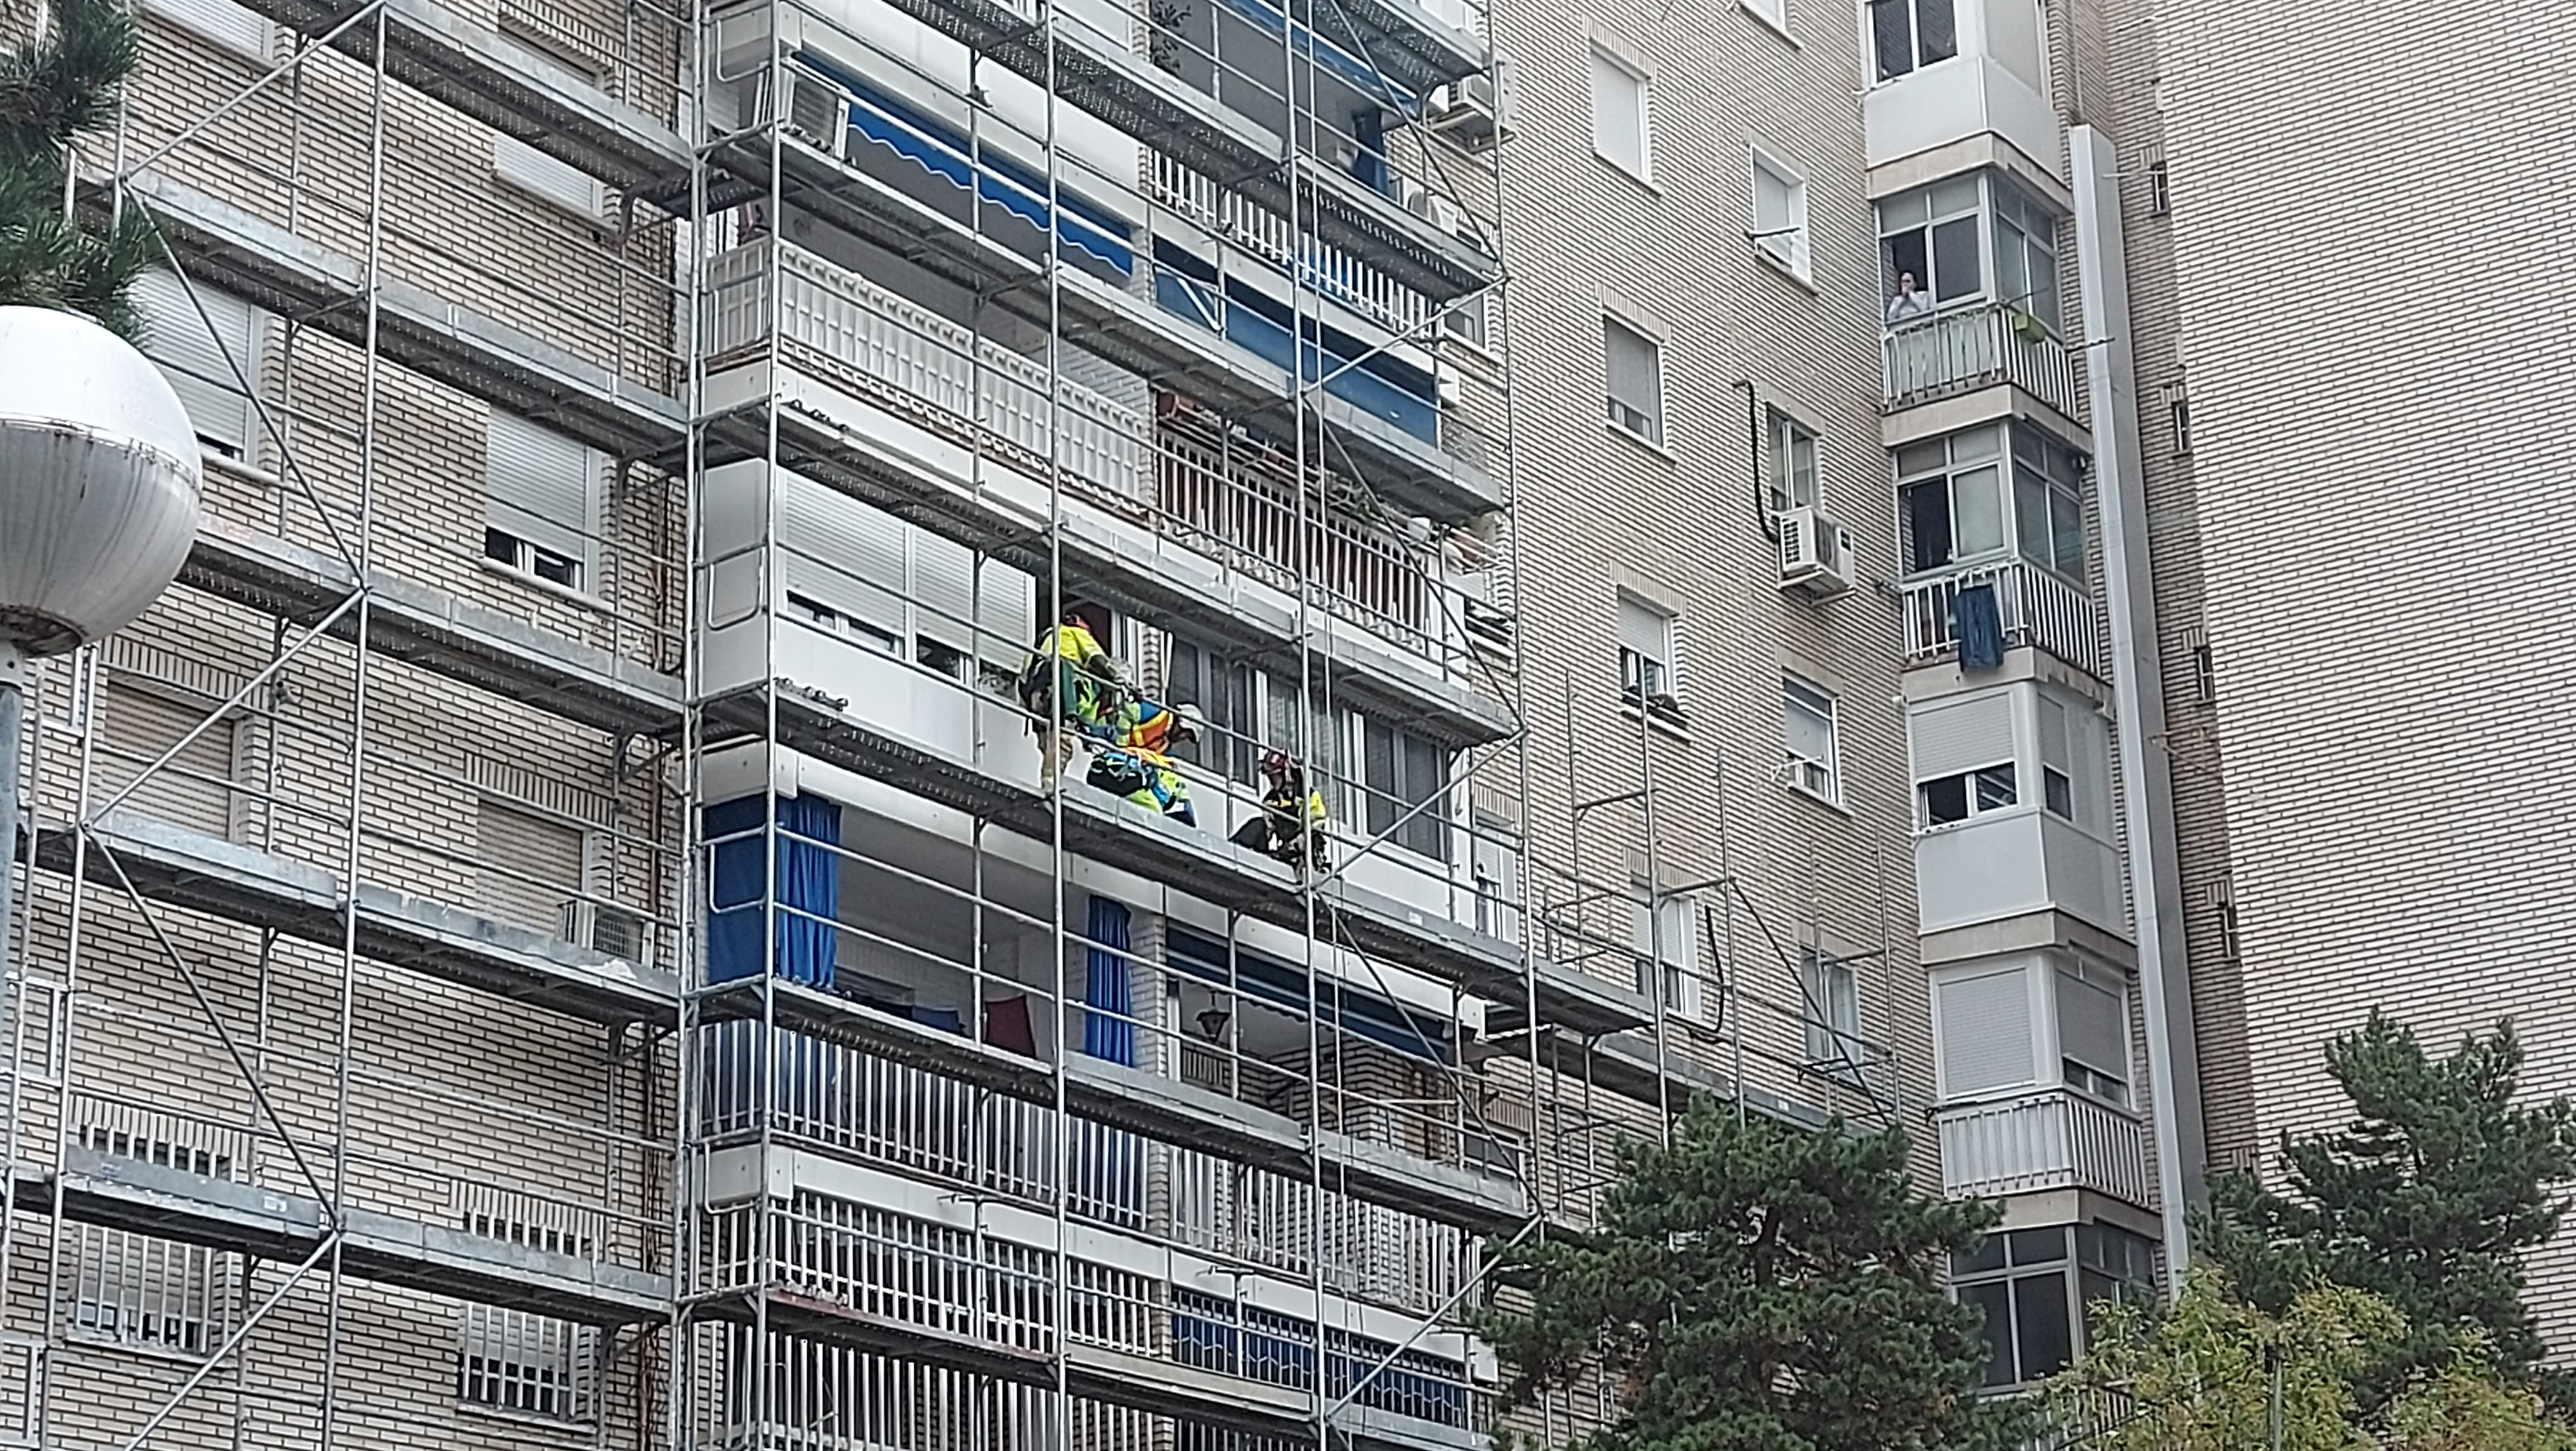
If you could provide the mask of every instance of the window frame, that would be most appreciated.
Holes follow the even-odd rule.
[[[469,1302],[460,1326],[457,1356],[457,1400],[462,1408],[557,1425],[577,1427],[595,1425],[599,1415],[602,1373],[601,1333],[594,1327],[500,1306]],[[547,1252],[593,1258],[597,1253],[596,1240],[562,1225],[534,1225],[495,1213],[459,1209],[456,1222],[463,1233]],[[550,1374],[554,1383],[546,1388],[562,1400],[559,1410],[503,1403],[512,1385],[542,1384]],[[524,1353],[531,1343],[541,1343],[557,1364],[543,1364]],[[487,1386],[487,1394],[476,1394],[478,1376]],[[503,1367],[522,1372],[515,1379]]]
[[[74,1241],[70,1292],[64,1298],[67,1338],[147,1354],[196,1361],[213,1353],[230,1329],[236,1310],[237,1259],[233,1253],[101,1225],[79,1225]],[[157,1137],[134,1128],[91,1122],[83,1125],[76,1141],[99,1152],[219,1180],[236,1180],[235,1157],[211,1145]],[[156,1277],[164,1283],[158,1293],[144,1289],[144,1281]],[[144,1246],[160,1246],[161,1254],[141,1253]],[[133,1286],[132,1295],[119,1294],[123,1285]]]
[[[1857,971],[1850,960],[1807,945],[1800,949],[1801,1015],[1808,1071],[1854,1086],[1862,1085],[1872,1058],[1862,1026]]]
[[[1807,179],[1803,171],[1756,143],[1748,147],[1751,219],[1748,236],[1760,256],[1802,284],[1812,284],[1811,231]],[[1763,215],[1762,189],[1766,177],[1783,191],[1783,210],[1788,214],[1778,229],[1768,226]],[[1786,238],[1787,246],[1776,246],[1775,231]]]
[[[598,449],[519,415],[495,407],[488,415],[483,479],[484,560],[515,578],[588,600],[599,599],[598,582],[604,550],[608,460]],[[524,428],[540,446],[559,443],[577,451],[582,518],[572,523],[547,518],[535,505],[504,496],[494,472],[493,445],[501,430]],[[580,546],[575,555],[535,538],[505,513],[513,511],[560,532]]]
[[[1990,172],[1980,178],[1981,197],[1988,224],[1992,292],[2000,304],[2039,321],[2051,338],[2062,337],[2064,317],[2057,237],[2066,220],[2025,190]],[[2024,285],[2018,293],[2007,290],[2004,259],[2009,252],[2018,256]]]
[[[1688,716],[1680,705],[1678,667],[1678,614],[1623,590],[1616,593],[1618,682],[1623,705],[1671,725],[1685,726]],[[1639,648],[1635,635],[1653,635],[1654,650]]]
[[[1838,809],[1844,805],[1838,698],[1830,690],[1793,672],[1783,672],[1783,741],[1788,763],[1784,773],[1788,788]],[[1828,760],[1816,761],[1800,755],[1790,741],[1789,712],[1800,709],[1823,720]]]
[[[1697,1019],[1701,1012],[1700,968],[1692,897],[1677,893],[1656,894],[1642,879],[1630,882],[1631,941],[1635,989],[1651,1002],[1660,997],[1664,1016]],[[1650,968],[1661,966],[1660,992],[1650,981]],[[1657,964],[1654,937],[1661,934],[1665,953]],[[1678,921],[1656,922],[1663,916],[1678,916]]]
[[[2010,498],[2012,464],[2009,445],[1999,424],[1985,424],[1890,450],[1889,456],[1896,492],[1902,561],[1907,579],[1930,578],[2014,557],[2017,545]],[[1991,547],[1963,552],[1959,547],[1959,481],[1982,471],[1991,475],[1997,540]],[[1943,558],[1920,564],[1921,542],[1916,525],[1915,490],[1941,489],[1947,552]],[[1909,468],[1907,457],[1938,444],[1942,450],[1941,464],[1935,469]],[[1971,440],[1991,440],[1992,451],[1964,455],[1960,445]]]
[[[587,223],[603,220],[607,210],[607,186],[599,179],[508,134],[495,131],[491,171],[495,180],[517,193]],[[498,31],[504,41],[572,74],[576,79],[596,90],[604,80],[596,64],[572,55],[503,16]],[[576,201],[566,194],[578,187],[586,191],[585,199]]]
[[[2001,1302],[2008,1318],[2001,1341],[1990,1309],[1982,1330],[1990,1350],[1983,1386],[1990,1393],[2036,1384],[2074,1364],[2084,1350],[2072,1225],[2060,1225],[1990,1233],[1975,1249],[1952,1256],[1951,1292],[1962,1303],[1970,1303],[1971,1292],[2002,1287]],[[2056,1281],[2066,1361],[2033,1373],[2027,1368],[2034,1359],[2024,1341],[2022,1286]],[[2025,1244],[2036,1254],[2041,1235],[2058,1236],[2054,1259],[2017,1258]],[[1998,1380],[1993,1370],[2008,1347],[2010,1374]]]
[[[1936,777],[1919,779],[1914,783],[1918,832],[1930,832],[1968,824],[1982,818],[2015,810],[2024,804],[2021,799],[2017,761],[2007,758],[1989,764]],[[1963,808],[1959,816],[1935,821],[1928,791],[1955,782],[1959,783]],[[1992,774],[2002,772],[2002,788],[2008,799],[1992,805],[1986,804],[1986,793]]]
[[[267,345],[266,313],[248,300],[157,268],[148,270],[131,294],[146,329],[145,354],[171,383],[186,409],[191,393],[221,396],[224,417],[200,419],[195,409],[188,409],[190,426],[204,456],[244,468],[254,468],[263,435],[256,395]],[[250,385],[249,393],[237,390],[229,368],[213,371],[220,358],[207,360],[205,375],[185,365],[164,362],[154,353],[170,341],[164,329],[183,328],[194,334],[200,329],[219,355],[236,342],[239,346],[230,359]],[[206,423],[238,424],[238,439],[227,429],[207,429]],[[217,337],[216,327],[223,327],[229,336]],[[173,310],[170,316],[161,316],[165,304]],[[207,316],[197,315],[201,304]]]
[[[1772,513],[1776,516],[1793,509],[1821,507],[1820,442],[1818,434],[1793,415],[1774,405],[1766,409],[1766,442],[1770,455],[1766,472]],[[1805,451],[1805,485],[1802,498],[1796,456],[1802,443]]]
[[[1668,452],[1667,401],[1662,339],[1641,326],[1605,309],[1602,315],[1605,375],[1605,426],[1624,437],[1659,452]],[[1614,343],[1622,335],[1639,346],[1651,380],[1652,409],[1642,410],[1620,396],[1616,387]],[[1639,415],[1645,427],[1641,428],[1620,414],[1623,409]]]
[[[2119,975],[2095,969],[2087,971],[2078,963],[2059,961],[2049,967],[2049,1004],[2059,1065],[2059,1083],[2068,1091],[2126,1114],[2136,1112],[2136,1066],[2133,1042],[2136,1026],[2131,984]],[[2113,998],[2118,1020],[2119,1071],[2078,1058],[2069,1051],[2065,1031],[2065,990],[2062,984],[2071,981],[2081,989],[2106,992]]]
[[[1954,0],[1866,0],[1862,15],[1862,47],[1870,62],[1873,86],[1891,83],[1961,55],[1958,7]],[[1933,4],[1947,12],[1948,51],[1926,58],[1921,10]],[[1901,9],[1904,19],[1905,65],[1890,69],[1886,45],[1894,33],[1880,21],[1881,14]]]
[[[267,17],[235,0],[140,0],[143,9],[238,58],[264,63],[271,61],[276,49],[276,27]]]
[[[1651,72],[1624,57],[1597,40],[1590,45],[1592,68],[1592,139],[1594,156],[1630,179],[1650,188],[1654,187],[1654,86]],[[1634,141],[1636,157],[1633,165],[1604,145],[1607,118],[1602,103],[1604,74],[1624,80],[1633,87],[1636,119]]]

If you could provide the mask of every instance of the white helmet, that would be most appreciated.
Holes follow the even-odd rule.
[[[1173,708],[1176,723],[1173,734],[1178,739],[1197,739],[1205,722],[1204,714],[1196,704],[1182,703]]]

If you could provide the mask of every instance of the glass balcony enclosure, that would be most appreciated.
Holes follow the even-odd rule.
[[[2084,460],[2075,450],[2032,425],[2016,421],[1987,425],[1901,447],[1891,454],[1906,577],[1912,579],[2010,560],[2034,565],[2079,588],[2087,581],[2088,528]]]

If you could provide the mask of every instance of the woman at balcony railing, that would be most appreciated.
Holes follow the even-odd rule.
[[[1885,321],[1891,327],[1932,314],[1934,304],[1930,297],[1918,291],[1918,285],[1913,272],[1902,272],[1898,275],[1895,295],[1890,298],[1886,306]]]

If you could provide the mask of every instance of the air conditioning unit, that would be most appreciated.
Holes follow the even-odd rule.
[[[1497,54],[1492,75],[1469,77],[1433,90],[1428,121],[1430,129],[1469,151],[1485,151],[1513,138],[1517,123],[1516,67],[1509,58]]]
[[[644,922],[640,916],[622,909],[576,898],[563,903],[561,936],[564,940],[609,956],[640,962],[643,955]]]
[[[1443,233],[1458,235],[1465,220],[1461,209],[1450,198],[1409,183],[1405,200],[1407,209]]]
[[[1853,587],[1848,531],[1813,506],[1785,510],[1778,516],[1781,587],[1802,589],[1821,597],[1843,593]]]

